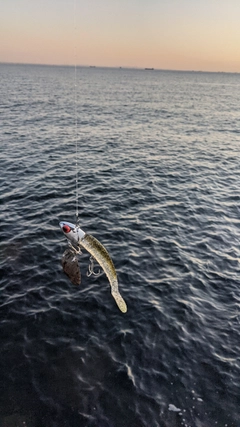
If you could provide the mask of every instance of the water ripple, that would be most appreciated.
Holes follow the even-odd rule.
[[[139,70],[78,69],[77,100],[79,147],[78,169],[80,217],[82,228],[95,236],[106,246],[114,261],[119,276],[119,287],[130,308],[124,317],[117,311],[105,275],[95,278],[86,277],[89,259],[86,253],[80,257],[82,284],[74,287],[62,273],[60,260],[67,244],[57,225],[60,220],[74,221],[76,167],[73,105],[72,68],[0,65],[3,92],[1,140],[2,146],[0,212],[1,336],[1,383],[5,391],[0,398],[0,424],[41,426],[136,427],[222,426],[235,427],[239,424],[239,381],[240,367],[239,350],[240,296],[239,289],[240,235],[239,202],[240,162],[238,121],[239,101],[237,97],[239,75],[157,72],[149,73]]]

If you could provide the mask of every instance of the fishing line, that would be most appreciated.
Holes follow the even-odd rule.
[[[94,272],[94,259],[98,263],[105,273],[109,281],[112,296],[121,312],[126,313],[127,311],[127,306],[119,291],[117,275],[113,262],[105,247],[95,238],[89,234],[85,233],[80,227],[78,221],[79,210],[78,201],[78,193],[79,187],[78,180],[79,176],[78,171],[78,131],[77,108],[77,37],[76,14],[76,0],[73,1],[74,11],[74,93],[74,115],[75,117],[73,129],[73,142],[75,139],[76,171],[76,175],[75,179],[76,183],[76,225],[62,220],[59,224],[64,234],[70,243],[70,247],[63,253],[62,262],[63,269],[74,285],[75,284],[81,284],[81,275],[77,257],[76,254],[81,254],[81,248],[84,248],[91,255],[88,273],[88,276],[101,274],[101,272]]]
[[[76,161],[75,165],[76,169],[75,177],[76,193],[76,224],[78,224],[79,209],[78,202],[78,170],[78,130],[77,109],[77,48],[76,43],[77,37],[76,16],[76,0],[74,0],[74,113],[75,121],[74,128],[75,150]]]

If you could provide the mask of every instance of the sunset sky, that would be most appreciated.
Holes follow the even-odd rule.
[[[151,67],[165,69],[240,72],[240,0],[0,0],[0,62],[59,64],[69,65],[73,64],[102,66]]]

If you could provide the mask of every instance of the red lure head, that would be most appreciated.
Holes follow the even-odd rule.
[[[78,226],[66,221],[62,221],[59,223],[60,227],[67,238],[75,244],[78,244],[80,239],[81,240],[84,236],[85,234],[83,230]]]
[[[69,233],[71,230],[70,225],[69,227],[66,223],[65,225],[63,225],[62,229],[65,233]]]

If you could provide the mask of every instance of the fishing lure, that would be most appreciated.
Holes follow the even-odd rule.
[[[117,305],[122,312],[125,313],[127,312],[127,306],[119,291],[118,287],[118,283],[116,271],[113,262],[108,253],[105,247],[94,237],[86,233],[78,226],[68,222],[60,222],[60,226],[64,234],[73,246],[77,248],[80,252],[81,247],[87,250],[90,254],[98,263],[101,267],[105,273],[109,281],[111,288],[111,293]]]
[[[74,249],[69,247],[65,251],[62,257],[61,262],[64,271],[74,285],[80,285],[81,281],[81,274],[77,255],[75,250]]]

